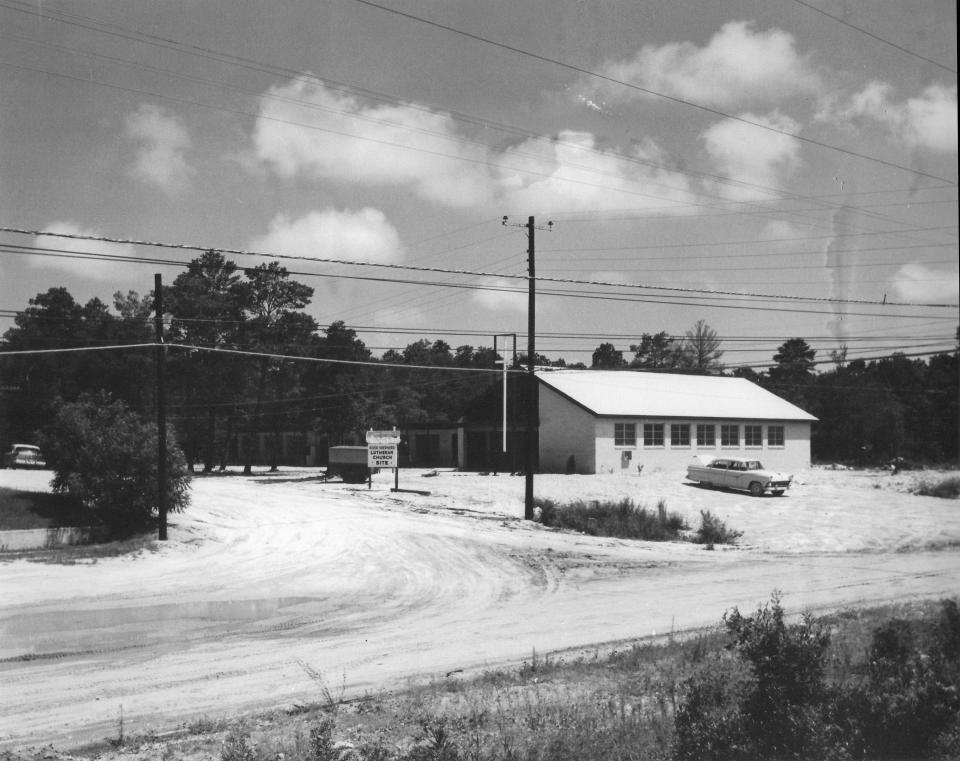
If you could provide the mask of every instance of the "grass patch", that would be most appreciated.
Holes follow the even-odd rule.
[[[534,505],[540,509],[540,521],[546,526],[577,531],[595,536],[605,536],[656,541],[667,541],[681,539],[681,533],[689,528],[678,513],[668,513],[665,502],[661,500],[656,511],[651,511],[642,506],[638,506],[632,499],[625,498],[616,502],[582,501],[560,504],[552,500],[536,499]]]
[[[635,503],[632,499],[625,498],[615,502],[602,502],[598,500],[587,502],[581,500],[564,504],[560,504],[549,499],[536,499],[533,504],[540,509],[540,521],[545,526],[568,529],[593,536],[613,536],[622,539],[643,539],[656,542],[663,542],[680,539],[682,532],[689,528],[679,513],[668,513],[666,503],[661,499],[655,512]]]
[[[715,544],[734,544],[742,536],[742,532],[731,529],[721,520],[708,511],[701,511],[701,524],[692,540],[696,543],[703,544],[709,549],[713,549]]]
[[[680,758],[675,718],[688,706],[692,689],[715,674],[720,692],[736,691],[753,678],[747,668],[734,668],[733,635],[720,624],[705,631],[625,643],[613,650],[595,650],[580,654],[535,654],[519,668],[494,670],[469,678],[450,677],[395,693],[377,693],[331,705],[319,683],[316,703],[229,721],[199,719],[168,740],[129,738],[123,756],[130,761],[183,758],[231,761],[322,761],[345,758],[354,761],[615,761],[633,759],[657,761]],[[823,662],[827,689],[866,683],[877,660],[877,634],[894,628],[903,644],[909,631],[916,649],[904,648],[906,671],[890,671],[897,648],[886,647],[885,674],[895,679],[896,695],[918,695],[910,681],[926,667],[927,638],[939,636],[956,643],[957,625],[943,629],[943,603],[933,601],[845,611],[814,619],[830,635]],[[851,734],[850,755],[818,756],[815,751],[790,755],[722,755],[708,745],[695,748],[695,758],[863,758],[862,736]],[[930,747],[929,755],[901,755],[896,758],[954,758],[958,748],[946,734]],[[760,638],[762,647],[776,647],[781,640]],[[67,760],[45,747],[43,758]],[[881,704],[877,716],[883,718],[892,706]],[[881,753],[867,758],[892,758]],[[846,727],[830,727],[842,734]]]
[[[0,563],[18,560],[55,565],[69,565],[94,564],[102,559],[125,556],[135,556],[144,552],[154,552],[159,549],[156,531],[122,539],[92,544],[80,544],[40,549],[9,551],[0,554]]]
[[[22,491],[0,487],[0,530],[19,530],[76,526],[97,525],[99,521],[66,496],[49,493]]]
[[[922,481],[917,487],[915,493],[922,496],[930,496],[949,499],[957,498],[960,494],[960,477],[956,476],[952,476],[938,481]]]
[[[660,501],[655,512],[638,505],[628,497],[615,502],[589,501],[578,501],[562,504],[547,499],[537,498],[534,506],[539,510],[539,520],[544,526],[577,531],[594,536],[604,536],[652,541],[670,541],[687,540],[706,545],[707,549],[712,549],[717,544],[735,544],[743,533],[730,528],[721,520],[708,511],[701,511],[701,525],[692,536],[683,516],[675,512],[668,512],[665,501]]]

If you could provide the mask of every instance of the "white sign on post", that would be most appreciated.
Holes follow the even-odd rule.
[[[396,468],[398,465],[397,450],[397,444],[378,444],[370,443],[368,446],[368,466],[372,468]]]
[[[399,444],[401,436],[399,431],[395,430],[390,430],[378,431],[370,430],[366,432],[365,436],[367,444],[390,444],[395,445]]]

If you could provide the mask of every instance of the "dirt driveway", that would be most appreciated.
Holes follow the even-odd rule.
[[[325,690],[355,694],[403,685],[410,680],[501,665],[552,651],[657,635],[715,624],[727,608],[752,609],[778,588],[789,611],[820,610],[879,602],[956,595],[960,586],[960,503],[908,494],[911,476],[814,470],[804,473],[786,498],[758,498],[684,485],[681,474],[656,473],[637,476],[537,476],[537,494],[563,500],[629,496],[653,508],[662,499],[696,526],[705,508],[744,533],[740,548],[709,551],[693,544],[629,542],[558,532],[521,521],[523,480],[513,477],[402,472],[400,488],[430,490],[430,496],[390,492],[392,476],[382,475],[372,488],[317,482],[306,470],[249,479],[226,477],[195,479],[191,508],[171,521],[170,540],[140,554],[65,565],[0,558],[0,747],[54,742],[61,746],[115,735],[121,711],[126,731],[167,730],[189,720],[321,700]],[[0,486],[43,488],[50,474],[2,471]]]

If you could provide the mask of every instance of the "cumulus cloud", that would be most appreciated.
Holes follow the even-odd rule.
[[[833,122],[851,129],[859,129],[871,121],[882,124],[899,140],[911,148],[920,148],[938,152],[957,153],[957,123],[958,117],[956,85],[931,84],[918,96],[899,101],[895,97],[895,90],[888,82],[872,81],[844,102],[834,103],[818,115],[820,119]]]
[[[779,219],[775,219],[767,222],[760,230],[756,236],[760,240],[775,242],[785,241],[788,248],[795,248],[793,241],[803,236],[801,232],[794,224],[787,220]]]
[[[740,117],[754,125],[732,119],[725,119],[709,127],[702,135],[707,151],[721,174],[745,185],[727,184],[714,184],[715,191],[735,200],[746,200],[770,197],[762,188],[779,187],[800,165],[800,142],[788,134],[799,130],[799,124],[789,117],[776,111],[763,117],[746,112]],[[780,132],[775,132],[760,128],[754,124],[766,125]]]
[[[756,30],[751,22],[728,22],[702,47],[690,42],[675,42],[659,46],[645,45],[631,60],[607,64],[603,71],[606,76],[674,97],[716,107],[731,108],[762,101],[777,103],[790,96],[818,90],[821,81],[808,60],[797,52],[793,36],[779,29]],[[604,95],[609,99],[643,97],[643,92],[612,84],[603,86]]]
[[[922,263],[914,262],[903,265],[893,278],[893,288],[899,299],[907,301],[937,303],[956,303],[960,297],[960,275],[956,269],[945,269],[932,267]]]
[[[257,158],[280,176],[342,181],[373,186],[406,186],[426,199],[456,208],[488,202],[491,186],[487,164],[489,158],[486,147],[473,144],[456,133],[454,120],[448,115],[407,104],[368,106],[351,97],[327,88],[314,78],[298,78],[285,85],[271,87],[260,102],[260,114],[253,133],[254,150]]]
[[[958,122],[957,93],[956,85],[950,87],[939,85],[930,85],[920,97],[907,99],[905,106],[904,136],[909,144],[937,151],[956,153],[958,148],[957,126]]]
[[[189,184],[193,171],[186,161],[186,153],[191,144],[190,134],[177,116],[156,105],[142,104],[137,111],[127,116],[125,122],[126,137],[138,144],[137,150],[130,174],[137,179],[156,186],[169,194],[181,190]]]
[[[563,131],[555,139],[533,138],[500,150],[475,144],[459,134],[453,117],[411,104],[370,106],[330,89],[315,80],[302,78],[271,88],[263,98],[253,136],[253,155],[259,165],[281,177],[318,182],[334,181],[369,186],[405,188],[425,199],[451,207],[471,207],[500,211],[504,207],[547,211],[661,208],[690,202],[692,196],[687,178],[671,169],[669,159],[650,141],[636,145],[623,154],[601,148],[592,133]]]
[[[693,196],[686,176],[667,168],[669,161],[651,141],[635,147],[627,155],[601,150],[592,134],[586,132],[564,131],[554,140],[529,140],[503,152],[498,159],[500,194],[508,206],[538,212],[556,212],[585,210],[604,211],[628,208],[636,211],[674,207],[688,209]]]
[[[58,235],[40,235],[35,238],[34,246],[38,249],[50,249],[53,254],[66,254],[29,257],[31,265],[36,268],[50,269],[93,280],[101,281],[142,280],[146,278],[143,268],[134,263],[118,262],[114,260],[97,259],[97,256],[122,257],[129,258],[135,257],[135,250],[132,245],[59,237],[59,235],[72,235],[97,237],[103,234],[70,221],[56,221],[44,227],[43,232]],[[69,258],[71,254],[81,255],[85,258]]]
[[[528,298],[524,281],[499,278],[487,278],[482,281],[481,285],[491,290],[479,290],[474,292],[472,299],[475,304],[494,311],[502,312],[507,311],[511,312],[526,313],[528,306]]]
[[[355,212],[332,209],[311,212],[295,220],[286,214],[279,214],[271,221],[269,232],[251,242],[252,248],[259,251],[307,257],[344,259],[382,263],[394,262],[400,258],[402,249],[398,233],[381,211],[368,207]]]

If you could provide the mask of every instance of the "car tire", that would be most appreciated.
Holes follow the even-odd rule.
[[[764,490],[763,485],[755,481],[750,483],[749,490],[751,495],[755,497],[759,497],[763,496]]]

